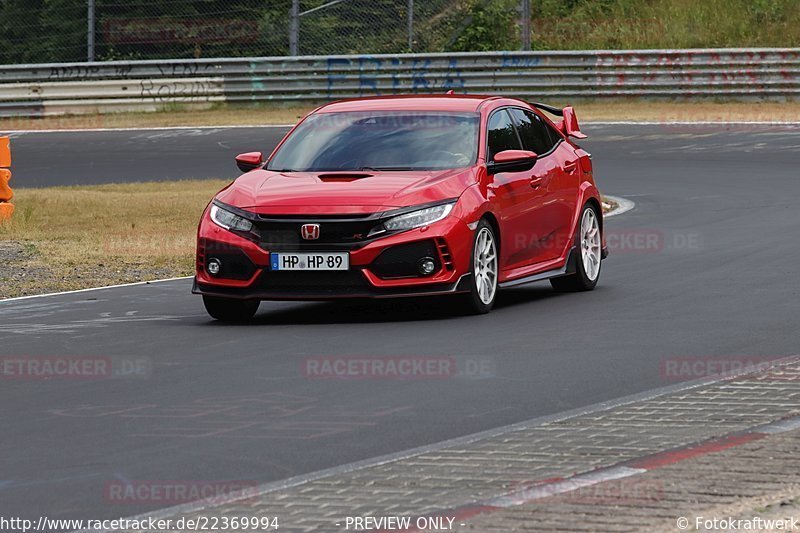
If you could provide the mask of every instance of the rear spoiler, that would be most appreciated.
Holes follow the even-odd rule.
[[[540,103],[530,103],[533,107],[547,112],[555,116],[563,117],[562,120],[555,124],[558,129],[562,131],[565,135],[573,137],[577,139],[585,139],[587,136],[580,131],[579,125],[573,107],[568,106],[561,109],[548,105]]]

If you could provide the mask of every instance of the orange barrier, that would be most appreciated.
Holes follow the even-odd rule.
[[[0,137],[0,221],[10,218],[14,210],[14,205],[9,202],[13,197],[13,193],[9,185],[9,181],[11,178],[11,171],[7,169],[11,166],[11,155],[9,138],[5,137]]]

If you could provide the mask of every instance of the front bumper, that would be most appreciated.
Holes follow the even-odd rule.
[[[241,299],[278,300],[326,300],[344,298],[386,298],[449,294],[469,291],[469,269],[472,239],[472,232],[464,221],[455,216],[450,216],[434,224],[346,247],[350,257],[350,271],[273,271],[270,267],[270,252],[313,251],[312,243],[274,247],[248,239],[219,227],[204,216],[198,232],[198,248],[195,277],[192,292],[196,294]],[[385,257],[391,257],[397,267],[397,250],[412,250],[424,244],[436,255],[437,270],[429,276],[399,274],[385,267]],[[212,277],[206,270],[206,261],[211,257],[222,257],[223,265],[233,264],[237,267]],[[319,251],[331,251],[331,245],[321,245]],[[410,255],[410,261],[416,262],[415,256]]]
[[[234,288],[200,283],[196,276],[193,284],[192,293],[197,294],[237,299],[280,300],[297,300],[306,301],[329,300],[348,298],[388,298],[430,296],[469,292],[469,274],[465,274],[454,283],[409,287],[381,288],[365,285],[361,288],[351,285],[341,287],[334,285],[323,286],[319,285],[305,287],[301,285],[277,288],[268,285],[245,288]]]

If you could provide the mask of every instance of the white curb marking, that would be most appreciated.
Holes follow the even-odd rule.
[[[74,290],[25,296],[2,299],[0,299],[0,306],[4,303],[30,299],[73,294],[107,289],[128,287],[142,285],[146,285],[165,282],[190,279],[194,276],[187,276],[185,277],[178,277],[122,284],[96,287]]]
[[[526,504],[535,500],[569,492],[604,482],[625,478],[645,472],[646,469],[617,466],[583,474],[579,474],[570,478],[541,485],[525,488],[500,497],[482,502],[478,505],[486,505],[496,507],[507,508]]]
[[[623,198],[609,195],[605,195],[605,197],[617,203],[617,205],[614,209],[609,212],[604,214],[603,217],[606,218],[619,215],[634,209],[635,205],[633,201]]]

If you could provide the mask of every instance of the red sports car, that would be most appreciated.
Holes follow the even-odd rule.
[[[194,292],[202,295],[207,312],[216,319],[235,321],[251,319],[262,300],[311,300],[459,294],[467,310],[486,314],[494,305],[498,289],[548,279],[556,290],[579,291],[595,288],[606,253],[600,195],[593,181],[591,156],[569,139],[584,138],[571,107],[560,109],[510,98],[447,94],[442,95],[379,97],[330,103],[313,111],[290,131],[265,162],[258,151],[235,158],[244,174],[216,195],[203,214],[199,227]],[[541,110],[562,118],[555,124]]]

